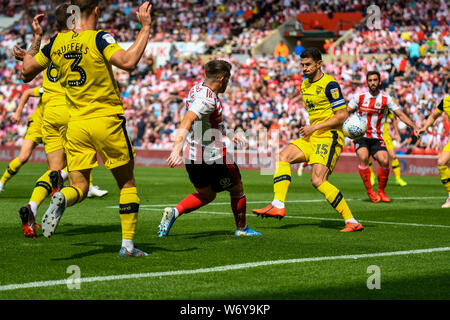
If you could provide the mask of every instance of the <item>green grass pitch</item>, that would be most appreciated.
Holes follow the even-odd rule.
[[[262,175],[257,171],[242,171],[247,198],[247,222],[250,227],[262,233],[262,237],[235,237],[228,192],[220,193],[214,202],[177,220],[167,238],[157,238],[157,232],[162,210],[166,204],[175,204],[194,190],[183,169],[154,168],[136,168],[135,172],[141,205],[135,243],[137,247],[149,253],[148,257],[137,259],[124,259],[117,256],[122,241],[118,205],[119,193],[111,174],[102,167],[94,169],[94,183],[110,192],[102,199],[87,199],[82,203],[67,209],[53,237],[46,240],[39,231],[38,239],[27,239],[22,235],[18,209],[28,201],[35,181],[45,169],[45,165],[27,164],[7,185],[0,197],[0,299],[134,299],[157,300],[194,299],[204,300],[365,299],[450,299],[450,209],[440,209],[446,196],[438,177],[404,177],[409,186],[398,187],[392,175],[386,190],[393,202],[374,204],[368,201],[360,176],[348,174],[333,174],[329,180],[341,190],[355,216],[365,227],[365,231],[345,234],[338,232],[343,226],[343,220],[311,185],[309,172],[300,177],[294,172],[287,200],[287,216],[281,220],[256,218],[250,209],[265,206],[272,198],[272,176]],[[73,274],[68,272],[70,265],[79,270],[82,282],[69,288],[66,282]],[[38,211],[38,223],[49,204],[48,198]],[[379,289],[369,289],[367,283],[378,284]],[[23,285],[36,282],[33,288]]]

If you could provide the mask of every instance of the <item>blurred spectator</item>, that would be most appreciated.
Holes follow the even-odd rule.
[[[294,50],[295,54],[295,55],[300,56],[301,54],[305,49],[302,45],[301,40],[299,40],[298,39],[297,44]]]
[[[280,43],[275,47],[274,51],[274,55],[275,57],[279,57],[281,61],[285,62],[286,61],[285,59],[289,54],[289,49],[287,45],[282,41],[280,41]]]

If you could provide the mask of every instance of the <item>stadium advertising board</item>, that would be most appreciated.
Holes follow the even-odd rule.
[[[402,175],[433,176],[439,176],[437,165],[437,156],[421,155],[399,155],[398,158],[400,163]],[[273,174],[271,165],[275,160],[268,154],[261,158],[261,153],[249,152],[238,152],[233,156],[241,169],[256,170],[261,170],[263,174]],[[167,167],[166,160],[170,154],[170,150],[142,150],[136,149],[136,155],[135,162],[136,166],[151,167]],[[358,173],[358,159],[355,154],[349,153],[342,153],[333,172],[338,173]],[[20,147],[0,147],[0,161],[7,162],[19,155]],[[34,151],[29,161],[31,163],[47,163],[46,156],[43,147],[39,146]],[[310,171],[310,167],[306,167],[305,172]],[[374,163],[374,169],[376,169],[378,164]],[[101,163],[100,157],[98,162]]]

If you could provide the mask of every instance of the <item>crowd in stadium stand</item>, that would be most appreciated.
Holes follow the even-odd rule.
[[[294,50],[281,60],[272,54],[251,57],[244,63],[239,63],[230,56],[234,49],[243,47],[251,48],[273,28],[278,25],[297,8],[302,8],[302,12],[315,11],[327,12],[331,8],[343,11],[359,10],[361,6],[339,1],[241,1],[237,3],[216,0],[211,2],[203,1],[153,1],[156,19],[154,41],[206,41],[212,48],[222,42],[227,49],[218,57],[233,63],[232,77],[223,101],[228,130],[244,130],[249,138],[249,148],[256,148],[256,137],[268,131],[269,148],[281,147],[298,136],[298,128],[308,123],[307,111],[302,101],[293,100],[294,88],[299,86],[302,80],[298,51]],[[383,25],[382,31],[357,30],[352,37],[335,46],[328,42],[327,49],[335,57],[324,65],[324,71],[337,79],[348,101],[354,94],[366,89],[364,81],[366,71],[378,69],[382,75],[384,88],[417,124],[422,125],[427,117],[444,95],[450,92],[449,59],[450,35],[447,16],[435,9],[443,1],[398,1],[395,5],[404,6],[387,18],[383,16],[382,25],[391,18],[390,25]],[[116,70],[116,78],[120,86],[127,117],[127,129],[135,147],[146,149],[171,149],[171,138],[184,112],[184,99],[191,86],[203,77],[203,62],[198,56],[182,57],[176,52],[170,62],[164,66],[156,67],[153,57],[145,56],[135,71],[131,74]],[[30,33],[29,20],[37,11],[25,11],[25,18],[12,29],[0,34],[0,144],[5,145],[20,145],[26,129],[27,119],[39,101],[32,98],[25,108],[22,121],[18,124],[12,123],[11,118],[23,91],[29,86],[38,86],[42,82],[39,78],[24,86],[19,80],[20,65],[11,56],[12,45],[25,43],[24,33]],[[398,153],[437,153],[448,141],[448,121],[442,116],[433,128],[418,141],[410,139],[411,131],[399,122],[400,136],[393,134]],[[103,28],[114,33],[118,41],[132,40],[139,25],[129,24],[123,13],[133,16],[137,1],[121,1],[116,5],[111,5],[111,1],[102,1],[106,12],[101,21]],[[5,6],[5,1],[0,2],[1,11],[14,15],[15,5]],[[43,25],[51,30],[52,21],[50,17]],[[352,151],[351,140],[346,140],[346,151]],[[400,26],[393,25],[399,12],[403,12],[399,17]],[[15,3],[39,3],[36,1],[16,0]],[[366,53],[380,54],[367,58]],[[201,25],[194,21],[204,21]]]

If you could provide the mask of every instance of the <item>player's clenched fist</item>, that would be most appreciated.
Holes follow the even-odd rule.
[[[151,24],[151,12],[152,6],[150,3],[150,1],[147,1],[141,5],[136,13],[137,15],[138,20],[142,26],[150,26]]]

